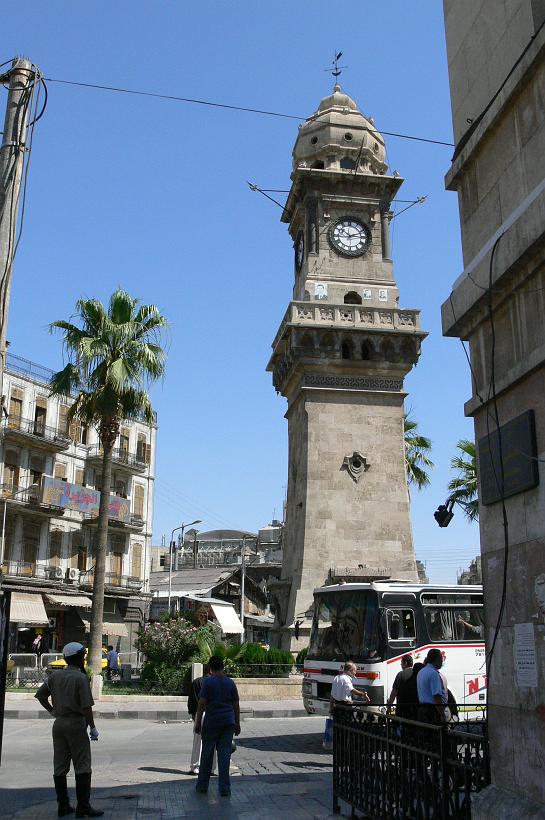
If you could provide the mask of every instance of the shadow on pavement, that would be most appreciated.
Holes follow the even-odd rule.
[[[246,820],[258,816],[264,819],[280,817],[287,813],[302,818],[329,817],[331,801],[331,779],[329,774],[305,771],[298,774],[243,776],[233,778],[231,799],[220,797],[216,779],[211,781],[208,793],[204,795],[195,792],[195,779],[164,780],[151,783],[131,783],[126,786],[96,787],[92,793],[92,804],[105,811],[104,820],[142,820],[149,818],[156,820],[173,820],[202,817],[226,820]],[[46,820],[56,816],[56,805],[53,788],[35,787],[21,782],[12,789],[0,788],[0,816],[6,820]],[[74,800],[74,778],[69,776],[69,793]]]
[[[138,767],[138,771],[145,771],[161,773],[179,775],[189,775],[191,771],[187,770],[182,770],[170,768],[165,768],[149,766],[142,766]]]
[[[237,737],[236,740],[237,745],[241,750],[246,748],[267,751],[274,749],[275,752],[280,751],[295,751],[305,754],[331,754],[324,751],[322,747],[322,732],[314,733],[310,733],[293,735],[288,734],[284,735],[276,735],[268,737],[261,736],[251,737]]]

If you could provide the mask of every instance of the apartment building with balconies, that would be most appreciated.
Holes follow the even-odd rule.
[[[49,396],[49,382],[53,371],[9,353],[4,378],[4,392],[0,445],[0,516],[2,552],[0,562],[3,588],[12,590],[10,651],[30,651],[36,635],[42,634],[42,649],[54,650],[70,640],[84,641],[88,632],[93,582],[93,557],[102,484],[102,454],[96,430],[68,420],[69,401]],[[156,425],[138,420],[123,422],[114,452],[110,493],[104,629],[104,641],[130,651],[149,603]]]

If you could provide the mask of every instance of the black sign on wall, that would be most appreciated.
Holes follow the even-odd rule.
[[[503,460],[503,480],[504,488],[503,497],[509,497],[535,487],[539,484],[539,471],[538,466],[534,411],[529,410],[501,427],[501,448]],[[480,494],[480,500],[483,505],[489,505],[502,499],[501,485],[502,479],[500,459],[499,435],[497,429],[489,435],[480,439],[478,443]]]

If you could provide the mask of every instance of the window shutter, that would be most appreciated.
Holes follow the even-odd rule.
[[[64,404],[59,404],[59,415],[58,428],[60,433],[68,434],[68,406]]]
[[[84,485],[84,469],[82,468],[76,468],[75,473],[75,483],[78,485]]]
[[[67,465],[62,463],[56,463],[54,469],[54,477],[63,481],[67,481]]]
[[[142,575],[142,545],[139,543],[134,543],[132,549],[131,575],[136,578],[141,579]]]
[[[52,531],[50,534],[49,563],[51,566],[61,566],[62,538],[62,533],[59,531]]]
[[[133,513],[137,516],[144,517],[144,489],[141,485],[135,484],[133,491]]]

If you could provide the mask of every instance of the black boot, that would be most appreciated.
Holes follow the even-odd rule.
[[[90,817],[98,817],[104,815],[103,811],[93,809],[90,805],[91,777],[91,773],[77,774],[75,775],[77,800],[76,815],[77,818]]]
[[[58,803],[58,817],[64,817],[75,812],[74,808],[70,805],[67,786],[67,779],[65,774],[60,776],[54,776],[55,789]]]

